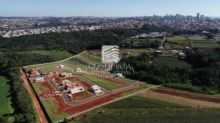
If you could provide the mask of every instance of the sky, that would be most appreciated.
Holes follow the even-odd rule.
[[[196,15],[196,13],[200,13],[212,17],[220,17],[220,0],[0,0],[0,16],[55,16],[59,17],[74,16],[86,16],[109,17],[119,17],[124,16],[122,17],[133,16],[142,16],[161,15],[172,14],[172,15],[176,14],[189,15]]]

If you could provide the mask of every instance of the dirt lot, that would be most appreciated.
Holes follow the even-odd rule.
[[[58,96],[54,96],[51,98],[55,98],[56,102],[54,103],[57,103],[59,106],[57,112],[57,113],[60,112],[64,112],[70,115],[77,112],[82,112],[80,111],[86,110],[95,106],[99,105],[103,103],[105,103],[122,95],[122,94],[127,92],[131,90],[126,90],[121,92],[120,92],[108,95],[109,96],[105,96],[94,100],[92,100],[89,102],[87,102],[83,104],[79,104],[75,106],[72,106],[65,103],[62,97]]]
[[[220,103],[215,102],[219,99],[219,97],[215,97],[207,95],[195,93],[188,92],[180,90],[173,89],[164,87],[159,87],[159,88],[153,91],[147,91],[143,93],[140,93],[139,96],[142,96],[148,98],[160,100],[169,102],[174,103],[175,103],[188,106],[194,108],[220,108]]]
[[[197,93],[185,91],[176,89],[169,88],[161,86],[161,87],[158,88],[153,91],[166,94],[177,96],[188,98],[195,99],[203,100],[213,102],[220,103],[220,97],[208,95]]]

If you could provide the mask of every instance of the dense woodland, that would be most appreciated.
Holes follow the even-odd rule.
[[[141,33],[146,33],[154,31],[164,31],[169,32],[173,31],[173,30],[167,27],[160,27],[148,25],[146,25],[142,28],[138,29],[121,29],[107,30],[85,31],[78,32],[64,33],[52,33],[40,35],[26,36],[11,38],[10,39],[6,38],[0,38],[0,51],[4,51],[2,52],[8,51],[15,52],[20,51],[41,50],[50,50],[54,49],[67,50],[72,53],[78,53],[86,49],[95,49],[99,48],[104,44],[108,45],[109,44],[117,44],[123,46],[124,44],[120,42],[129,37],[134,36]],[[149,47],[150,45],[146,44],[145,48]]]
[[[152,62],[157,58],[152,54],[146,53],[144,53],[138,56],[135,56],[123,57],[121,61],[119,62],[130,64],[134,69],[134,71],[129,71],[133,74],[126,76],[132,79],[137,79],[137,80],[149,82],[153,84],[162,84],[167,86],[196,92],[212,94],[219,93],[220,91],[220,50],[218,49],[213,50],[215,51],[209,52],[201,50],[195,50],[194,52],[190,51],[186,52],[187,56],[187,57],[184,61],[191,65],[191,67],[176,66],[173,64],[163,64],[163,65]],[[113,71],[121,72],[122,71],[123,73],[123,69],[114,69]]]
[[[27,96],[28,94],[26,90],[23,86],[22,83],[23,83],[21,79],[20,80],[19,68],[18,62],[15,59],[13,55],[7,55],[9,54],[0,56],[1,61],[0,62],[0,74],[6,76],[10,81],[9,80],[10,87],[10,91],[12,99],[12,105],[14,109],[14,114],[13,114],[9,117],[14,117],[14,122],[17,123],[35,123],[36,121],[36,116],[35,111],[32,104],[31,98],[28,96]],[[6,123],[7,121],[7,117],[5,116],[1,116],[0,118],[0,122],[2,122]]]
[[[50,62],[58,60],[52,56],[48,55],[28,53],[29,52],[23,53],[18,53],[22,51],[45,50],[61,50],[68,51],[73,54],[78,53],[86,49],[95,49],[99,48],[103,45],[113,44],[117,44],[124,45],[119,42],[129,37],[136,35],[140,33],[155,31],[170,31],[170,28],[159,28],[159,27],[147,25],[140,29],[126,30],[122,29],[110,30],[88,31],[77,32],[67,33],[53,33],[40,35],[26,36],[19,37],[15,38],[0,38],[0,74],[6,76],[10,81],[9,83],[11,92],[13,108],[15,109],[14,113],[9,117],[14,117],[14,121],[17,123],[32,123],[36,122],[36,115],[33,107],[32,102],[26,90],[22,85],[22,82],[19,75],[19,67],[21,66],[40,63]],[[4,116],[0,116],[0,122],[7,122],[8,117]],[[146,44],[146,47],[151,47],[151,44]]]
[[[159,45],[158,41],[151,41],[151,43],[145,43],[140,47],[131,45],[121,42],[129,37],[134,36],[141,33],[146,33],[154,31],[182,33],[183,32],[176,31],[167,27],[159,27],[150,25],[146,25],[139,29],[123,29],[107,30],[87,31],[67,33],[54,33],[39,35],[16,37],[18,38],[0,38],[0,74],[5,75],[10,81],[11,92],[12,100],[15,111],[13,115],[15,122],[20,123],[27,123],[36,122],[36,117],[31,100],[22,84],[22,82],[19,77],[19,66],[41,63],[54,61],[58,60],[49,55],[33,54],[19,54],[18,52],[22,51],[45,50],[64,50],[68,51],[73,54],[78,53],[86,49],[95,49],[99,48],[103,45],[116,44],[120,45],[121,47],[136,48],[143,48],[156,47]],[[219,91],[220,85],[219,81],[220,74],[219,56],[207,54],[199,51],[194,53],[189,53],[186,61],[193,66],[190,68],[181,68],[169,66],[153,64],[150,64],[149,61],[153,60],[154,56],[150,54],[143,54],[139,56],[135,57],[128,57],[124,58],[121,62],[125,62],[130,64],[135,67],[135,71],[132,75],[128,76],[129,78],[147,81],[151,82],[155,84],[173,84],[171,86],[175,86],[174,84],[178,84],[182,83],[187,85],[187,89],[192,89],[192,91],[211,93],[213,89]],[[7,120],[0,116],[0,122],[4,122]],[[200,87],[198,88],[191,88],[191,84]],[[179,89],[182,87],[178,85]]]

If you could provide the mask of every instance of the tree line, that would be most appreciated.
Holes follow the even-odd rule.
[[[22,83],[23,83],[20,77],[19,68],[18,70],[19,65],[13,55],[8,55],[5,54],[0,56],[1,61],[0,62],[0,74],[6,76],[10,81],[9,80],[10,90],[10,94],[12,98],[11,100],[12,102],[12,106],[14,109],[13,118],[14,116],[14,122],[17,123],[35,123],[36,121],[36,116],[32,101],[27,91],[24,87]],[[7,117],[1,117],[0,120],[2,122],[7,122]]]
[[[210,52],[199,50],[192,52],[187,52],[187,58],[183,61],[188,63],[192,66],[190,67],[181,67],[173,65],[163,64],[158,64],[153,62],[155,58],[154,54],[144,53],[138,56],[133,56],[123,57],[120,62],[121,63],[125,63],[131,65],[134,69],[134,71],[130,71],[128,72],[133,74],[128,74],[127,77],[133,79],[152,83],[153,84],[162,84],[167,86],[191,91],[196,92],[212,94],[219,93],[220,91],[220,58],[219,51],[217,52]],[[112,72],[119,72],[124,71],[119,69],[114,68]]]
[[[111,45],[111,44],[123,46],[123,43],[120,42],[124,40],[124,39],[137,35],[141,33],[146,33],[154,31],[162,32],[163,31],[170,32],[173,30],[169,28],[155,26],[151,25],[146,25],[141,28],[137,29],[112,29],[106,30],[84,31],[77,32],[63,33],[52,33],[37,35],[16,37],[10,38],[0,38],[0,51],[4,52],[9,51],[17,52],[20,51],[42,50],[50,50],[55,49],[66,50],[72,53],[78,53],[86,49],[95,49],[99,48],[103,45]]]

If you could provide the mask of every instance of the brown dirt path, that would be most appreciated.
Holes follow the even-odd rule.
[[[170,95],[183,97],[188,98],[201,100],[213,102],[218,103],[220,103],[220,97],[216,96],[209,95],[205,94],[198,93],[185,91],[183,90],[175,89],[161,86],[161,87],[158,88],[153,91],[160,93],[167,94],[169,94]]]
[[[22,68],[20,68],[21,78],[23,80],[25,88],[26,88],[31,97],[35,108],[39,119],[40,123],[48,123],[48,122],[44,114],[43,110],[42,110],[40,105],[32,90],[26,77],[24,72],[23,72]]]
[[[184,97],[173,95],[168,94],[164,93],[161,93],[153,91],[146,91],[137,95],[140,96],[145,97],[147,98],[159,100],[168,102],[173,103],[174,103],[187,106],[194,108],[220,108],[220,103],[212,102],[211,101],[195,99]]]

